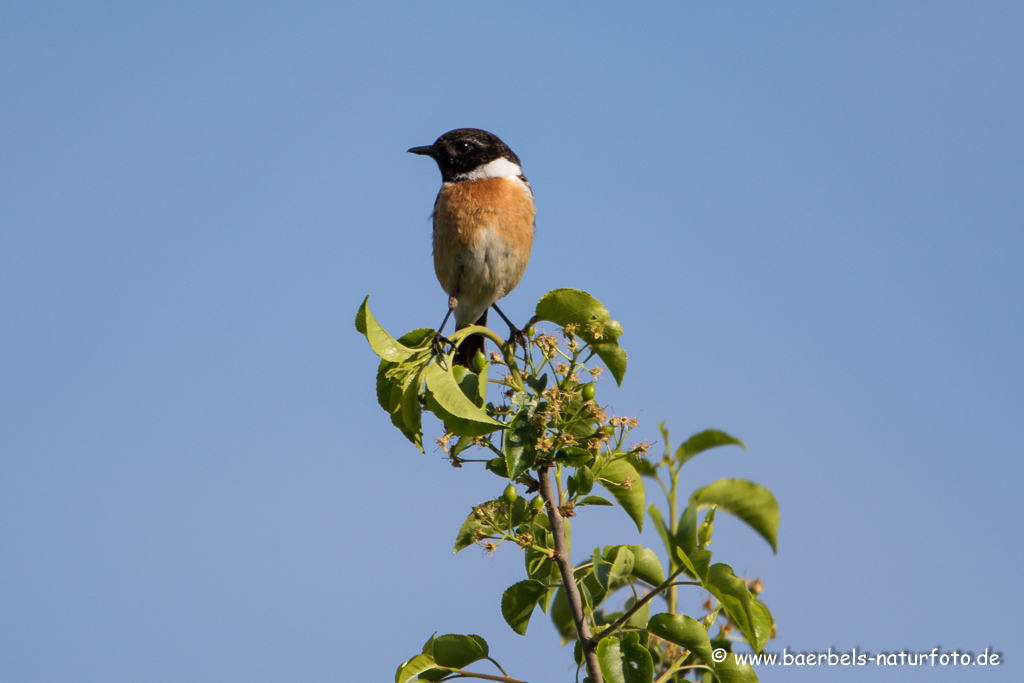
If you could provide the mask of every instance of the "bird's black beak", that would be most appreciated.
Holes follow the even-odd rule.
[[[431,146],[423,146],[419,147],[414,147],[407,150],[408,153],[412,153],[420,155],[433,156],[434,154],[434,148]]]

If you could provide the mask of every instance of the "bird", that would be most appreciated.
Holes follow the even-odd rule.
[[[532,189],[523,172],[520,158],[496,135],[480,129],[460,128],[444,133],[432,145],[410,148],[407,152],[432,158],[437,164],[442,177],[442,186],[436,198],[432,215],[432,243],[435,274],[448,299],[448,310],[434,337],[434,351],[439,353],[452,343],[442,334],[448,319],[454,313],[456,330],[472,325],[486,326],[488,310],[493,307],[510,328],[510,343],[525,345],[525,336],[495,304],[519,285],[530,258],[535,230],[535,204]],[[470,368],[476,352],[484,350],[484,336],[472,334],[460,342],[453,363]]]

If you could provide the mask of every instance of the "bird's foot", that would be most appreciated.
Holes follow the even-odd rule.
[[[528,333],[536,321],[536,317],[532,317],[522,329],[518,328],[509,322],[510,334],[508,342],[514,349],[517,344],[525,351],[529,342]]]
[[[454,342],[453,342],[438,331],[436,332],[431,345],[433,353],[439,356],[443,356],[447,354],[449,350],[453,349],[455,346]]]
[[[519,346],[525,350],[528,344],[528,340],[524,332],[518,328],[514,327],[510,327],[510,334],[508,341],[514,352],[516,346]]]

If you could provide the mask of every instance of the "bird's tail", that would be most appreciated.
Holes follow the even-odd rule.
[[[472,370],[473,368],[473,359],[478,351],[484,352],[485,338],[481,335],[475,334],[469,336],[462,341],[454,356],[454,363]],[[485,326],[487,319],[487,311],[485,310],[482,316],[474,323],[479,326]]]

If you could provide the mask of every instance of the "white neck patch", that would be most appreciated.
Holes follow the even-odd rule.
[[[471,171],[465,174],[458,176],[458,180],[475,180],[491,178],[516,178],[522,174],[521,167],[508,159],[502,158],[498,158]]]

